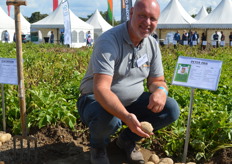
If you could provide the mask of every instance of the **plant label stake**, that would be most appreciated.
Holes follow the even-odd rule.
[[[183,162],[186,163],[188,149],[188,145],[190,136],[190,133],[191,119],[193,107],[194,97],[194,88],[191,88],[190,102],[189,111],[188,117],[187,128],[185,142],[184,149],[183,158]]]
[[[5,101],[4,88],[4,84],[1,84],[1,89],[2,103],[2,108],[3,122],[3,131],[7,132],[6,131],[6,119],[5,115],[6,117],[5,110]]]
[[[191,88],[190,102],[187,127],[185,142],[183,157],[183,163],[186,163],[187,156],[188,146],[190,135],[191,115],[192,115],[194,96],[194,89],[198,88],[203,89],[213,90],[217,90],[220,75],[222,66],[222,61],[216,60],[205,59],[182,56],[179,56],[173,78],[172,84],[177,85],[189,87]]]
[[[15,23],[16,39],[16,43],[17,63],[18,83],[18,92],[20,108],[20,115],[22,132],[22,136],[15,136],[13,137],[14,151],[14,155],[16,158],[16,141],[17,139],[20,140],[21,148],[21,162],[23,159],[23,140],[26,140],[27,142],[28,148],[27,146],[28,151],[27,156],[27,160],[29,160],[30,156],[30,141],[34,141],[35,145],[35,161],[37,161],[37,140],[36,138],[27,136],[26,117],[26,113],[25,94],[24,80],[23,69],[22,50],[22,43],[21,30],[20,11],[20,5],[25,5],[26,7],[26,1],[20,0],[9,0],[5,3],[8,5],[14,5],[15,11]]]

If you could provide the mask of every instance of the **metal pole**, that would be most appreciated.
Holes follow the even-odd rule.
[[[185,142],[183,157],[183,163],[186,163],[187,154],[189,141],[190,136],[190,132],[191,118],[193,106],[194,96],[194,88],[191,88],[190,103],[188,118],[187,128]]]
[[[4,84],[1,84],[1,89],[2,103],[2,107],[3,121],[3,131],[6,131],[6,123],[5,110],[5,103],[4,90]]]
[[[25,94],[24,81],[23,68],[23,64],[22,49],[22,45],[21,28],[20,13],[20,9],[19,5],[15,5],[15,17],[16,35],[16,46],[17,58],[18,82],[18,89],[20,108],[21,121],[22,131],[22,135],[24,138],[27,134],[26,125],[26,111]]]

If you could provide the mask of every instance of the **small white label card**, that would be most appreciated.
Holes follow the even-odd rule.
[[[173,44],[176,45],[177,43],[177,41],[175,40],[173,40]]]
[[[225,46],[225,41],[221,41],[220,44],[221,46]]]
[[[140,67],[145,63],[149,60],[148,59],[147,54],[144,54],[144,55],[140,57],[137,61],[138,68],[139,67]]]
[[[212,41],[211,44],[211,45],[216,46],[216,41]]]
[[[188,45],[188,41],[183,41],[183,45]]]
[[[205,45],[207,45],[207,41],[203,41],[202,44],[203,45],[207,46]]]

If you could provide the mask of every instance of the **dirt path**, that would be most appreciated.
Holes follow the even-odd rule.
[[[58,125],[54,126],[45,127],[39,130],[37,129],[31,130],[30,136],[37,138],[38,149],[37,147],[38,159],[35,163],[35,151],[33,147],[34,145],[32,142],[30,152],[31,153],[29,162],[23,162],[27,160],[27,144],[24,140],[23,159],[21,163],[20,156],[21,150],[19,141],[16,142],[17,146],[16,156],[16,160],[14,159],[13,144],[13,139],[3,144],[0,148],[0,164],[55,164],[90,164],[89,141],[88,134],[84,127],[81,126],[77,127],[75,133],[65,126]],[[124,153],[116,146],[114,142],[111,142],[107,149],[109,158],[111,164],[128,164]],[[232,148],[226,148],[228,149],[223,149],[215,154],[215,156],[208,162],[203,164],[232,164]],[[146,162],[151,154],[155,153],[161,158],[165,157],[165,153],[157,147],[156,148],[155,152],[150,151],[146,149],[141,148],[141,150]],[[5,163],[1,163],[2,160]]]
[[[90,155],[88,146],[82,145],[81,144],[72,142],[73,143],[57,143],[55,144],[39,146],[37,149],[38,155],[38,160],[37,162],[33,161],[35,160],[35,150],[32,142],[31,145],[33,147],[30,151],[31,155],[30,156],[30,161],[28,162],[24,162],[27,161],[27,155],[28,153],[26,149],[27,142],[24,142],[24,149],[19,149],[20,145],[19,141],[17,141],[16,160],[14,160],[13,145],[13,140],[11,140],[7,142],[1,147],[0,160],[5,162],[5,164],[16,164],[20,163],[21,155],[20,153],[23,151],[23,163],[28,164],[38,164],[74,164],[90,164]],[[124,153],[113,143],[111,143],[107,149],[110,161],[111,164],[128,164]],[[148,159],[152,153],[148,150],[142,148],[141,150],[143,154],[146,161],[148,160]],[[39,144],[40,145],[40,141]]]

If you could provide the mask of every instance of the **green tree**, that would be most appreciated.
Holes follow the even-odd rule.
[[[208,13],[209,15],[212,11],[212,7],[210,6],[206,8],[206,10]]]
[[[31,23],[37,22],[38,21],[48,16],[48,14],[40,14],[40,12],[36,12],[32,13],[31,17],[26,17],[27,20]]]
[[[191,17],[195,18],[197,15],[198,14],[192,14]]]

